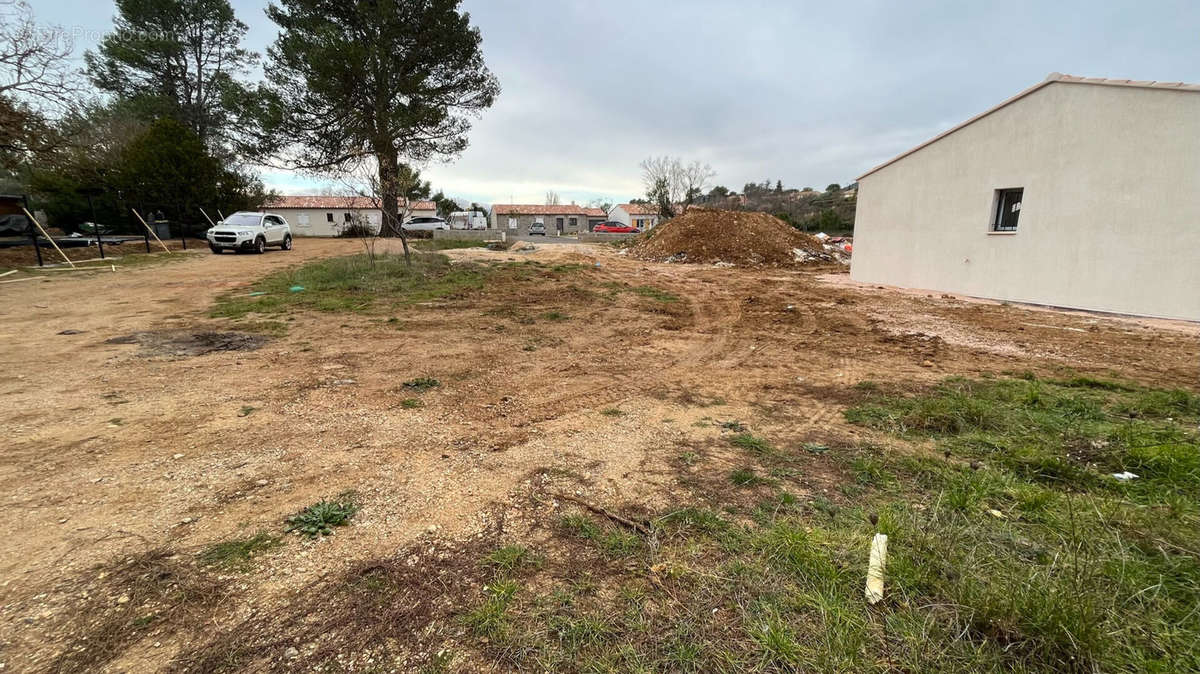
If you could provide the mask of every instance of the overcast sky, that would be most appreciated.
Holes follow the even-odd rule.
[[[474,124],[467,152],[450,162],[427,166],[426,175],[450,196],[490,203],[541,203],[547,189],[582,204],[597,197],[620,202],[642,193],[638,162],[649,155],[669,154],[711,163],[718,182],[740,192],[744,182],[781,179],[790,188],[848,182],[869,168],[1044,79],[1052,71],[1085,76],[1200,82],[1200,1],[904,2],[884,0],[850,3],[750,0],[463,0],[482,36],[485,59],[503,87],[496,105]],[[36,0],[31,3],[40,22],[60,24],[78,35],[77,56],[111,27],[112,4],[95,0]],[[231,0],[239,16],[250,28],[245,46],[264,53],[277,31],[264,14],[265,0]],[[264,181],[284,193],[302,193],[321,183],[303,177],[264,171]]]

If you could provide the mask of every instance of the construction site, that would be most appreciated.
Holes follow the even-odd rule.
[[[1200,487],[1198,324],[1058,310],[858,284],[848,278],[846,250],[759,214],[693,210],[628,243],[485,246],[483,242],[424,241],[406,265],[398,240],[380,239],[372,259],[355,239],[300,240],[292,251],[261,256],[161,252],[149,263],[67,272],[20,269],[0,281],[3,352],[0,477],[14,544],[0,550],[2,662],[11,672],[124,671],[952,671],[966,669],[1096,671],[1100,663],[1177,672],[1198,664],[1196,505]]]

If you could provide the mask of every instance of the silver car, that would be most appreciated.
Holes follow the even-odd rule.
[[[423,231],[446,230],[450,229],[449,225],[446,220],[439,217],[413,217],[406,221],[402,226],[403,229],[410,232]]]

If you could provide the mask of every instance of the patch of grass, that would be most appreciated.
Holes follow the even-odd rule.
[[[400,401],[401,408],[408,409],[416,409],[421,407],[424,405],[420,399],[412,398],[407,398]]]
[[[360,507],[351,494],[341,494],[336,500],[323,500],[307,507],[286,520],[287,525],[286,531],[290,533],[294,531],[309,538],[314,538],[324,535],[332,535],[334,526],[344,526],[359,511]]]
[[[244,570],[249,568],[254,554],[280,547],[284,544],[281,538],[266,532],[260,532],[253,536],[215,543],[207,547],[199,554],[198,558],[201,563],[206,565],[235,570]]]
[[[463,621],[477,637],[496,639],[506,636],[510,628],[510,621],[506,611],[521,586],[515,581],[502,578],[484,587],[485,599],[482,604],[466,614]]]
[[[550,321],[564,321],[569,319],[570,317],[563,313],[556,311],[551,311],[543,314],[542,315],[543,318]]]
[[[1084,378],[1066,380],[1008,379],[972,381],[953,379],[941,383],[927,395],[883,397],[845,412],[849,421],[910,437],[931,437],[954,456],[985,462],[1012,472],[1017,477],[1053,487],[1123,494],[1140,502],[1154,494],[1176,493],[1200,496],[1200,455],[1195,451],[1196,435],[1186,429],[1200,419],[1200,396],[1188,392],[1140,389],[1123,383]],[[1117,483],[1110,474],[1129,470],[1141,477],[1130,484]]]
[[[455,249],[478,248],[482,248],[486,247],[486,242],[475,240],[447,239],[424,239],[411,242],[411,247],[417,250],[424,251],[434,251]]]
[[[642,286],[630,287],[629,290],[635,294],[660,302],[667,303],[674,303],[680,301],[680,297],[668,291],[650,286]]]
[[[867,446],[834,450],[814,444],[804,462],[839,468],[851,496],[836,504],[837,488],[804,501],[783,491],[747,507],[742,490],[707,492],[704,504],[672,508],[652,521],[646,538],[589,513],[565,516],[559,530],[564,536],[536,569],[518,566],[505,574],[540,574],[520,592],[490,593],[471,619],[487,637],[484,667],[556,671],[1062,671],[1193,671],[1200,668],[1200,570],[1194,536],[1200,522],[1192,460],[1197,454],[1195,395],[1072,381],[997,380],[954,380],[918,396],[892,396],[885,385],[847,416],[915,444],[911,452]],[[877,530],[890,536],[885,601],[870,607],[862,599],[869,539]],[[732,471],[729,480],[744,488],[770,481],[756,464]],[[772,452],[765,440],[747,434],[735,444],[759,456]],[[1113,461],[1145,477],[1123,484],[1107,476]],[[774,475],[790,478],[799,467],[772,461]]]
[[[613,525],[599,525],[585,515],[570,515],[563,518],[562,523],[563,527],[579,538],[592,541],[607,557],[627,557],[640,550],[642,545],[641,539],[633,533]]]
[[[720,427],[724,430],[728,430],[737,433],[744,433],[747,431],[747,427],[739,421],[735,420],[725,421],[720,423]]]
[[[513,544],[501,547],[489,554],[484,560],[485,564],[501,574],[507,574],[524,567],[538,565],[538,558],[525,546]]]
[[[625,412],[617,408],[606,408],[601,411],[601,414],[605,416],[616,417],[625,416]]]
[[[750,433],[739,433],[729,438],[729,442],[734,446],[760,455],[767,455],[775,452],[775,448],[767,441]]]
[[[243,406],[239,409],[238,416],[241,417],[246,417],[248,416],[258,409],[258,408],[251,406]]]
[[[751,487],[766,483],[767,481],[756,474],[753,468],[747,467],[743,467],[732,471],[729,476],[730,481],[735,485],[741,487]]]
[[[360,255],[311,261],[297,267],[270,274],[254,284],[249,291],[243,289],[221,296],[211,312],[212,317],[239,318],[252,314],[276,314],[302,310],[337,312],[367,312],[381,305],[408,304],[455,296],[482,288],[485,280],[497,267],[466,264],[451,264],[446,256],[433,253],[417,253],[412,256],[412,266],[405,265],[403,256],[380,255],[373,261],[365,255]],[[305,290],[292,291],[297,285]],[[266,294],[251,296],[250,292]]]
[[[402,383],[402,387],[418,392],[423,392],[440,386],[441,382],[435,378],[429,377],[419,377]]]

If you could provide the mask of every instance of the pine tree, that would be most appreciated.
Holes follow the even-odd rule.
[[[372,162],[378,177],[378,195],[384,214],[382,233],[404,235],[397,218],[397,196],[403,191],[400,176],[405,163],[455,155],[465,149],[471,122],[466,116],[490,108],[499,92],[499,83],[483,62],[480,31],[470,25],[470,15],[459,10],[459,0],[283,0],[266,11],[283,30],[270,50],[266,72],[276,99],[271,110],[266,111],[266,139],[287,139],[281,149],[292,150],[295,167],[334,172]]]

